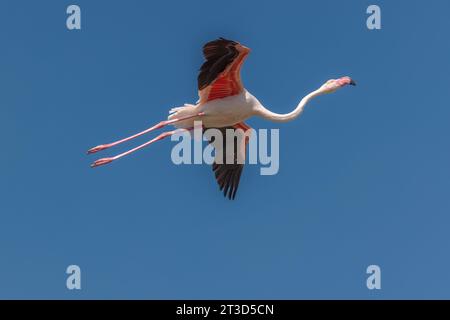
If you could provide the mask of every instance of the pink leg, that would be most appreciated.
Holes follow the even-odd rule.
[[[184,131],[190,131],[194,129],[195,128],[191,128],[187,129],[179,129],[171,131],[165,132],[164,132],[155,138],[141,145],[130,150],[120,154],[113,157],[104,158],[96,160],[95,162],[91,164],[91,167],[95,167],[110,163],[111,162],[118,159],[130,154],[143,148],[155,142],[163,139],[176,133]]]
[[[92,148],[88,150],[87,154],[95,153],[102,150],[106,149],[119,144],[133,139],[152,131],[174,123],[190,119],[196,117],[203,116],[205,112],[201,112],[197,114],[184,117],[163,121],[143,131],[131,136],[117,141],[112,143],[100,145]]]

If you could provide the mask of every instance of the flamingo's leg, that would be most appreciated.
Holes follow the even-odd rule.
[[[174,123],[186,120],[197,117],[200,117],[204,115],[204,112],[201,112],[194,115],[185,116],[185,117],[176,118],[159,122],[159,123],[143,131],[126,138],[107,144],[100,145],[92,148],[88,150],[87,154],[95,153],[102,150],[106,149],[124,142],[131,140],[147,133],[153,131]]]
[[[143,148],[155,142],[163,139],[177,133],[185,131],[190,131],[194,129],[195,128],[190,128],[186,129],[179,129],[171,131],[164,132],[159,135],[155,138],[147,142],[128,151],[122,153],[113,157],[103,158],[96,160],[93,164],[92,162],[91,167],[95,167],[110,163],[111,162],[118,159],[130,154]]]

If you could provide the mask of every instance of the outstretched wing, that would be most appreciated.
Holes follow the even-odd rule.
[[[216,157],[212,167],[217,182],[222,192],[223,189],[224,196],[229,198],[230,200],[235,198],[245,161],[246,147],[249,139],[250,127],[243,123],[240,123],[233,126],[221,128],[217,128],[222,132],[222,144],[219,144],[218,141],[211,140],[208,142],[214,144]],[[234,131],[237,129],[242,129],[242,133],[233,135],[234,141],[227,140],[227,129]]]
[[[243,86],[241,82],[240,71],[242,64],[250,51],[250,49],[243,46],[237,42],[222,38],[206,43],[203,47],[203,54],[206,60],[201,67],[198,77],[199,103],[204,103],[208,101],[238,94],[243,90]]]

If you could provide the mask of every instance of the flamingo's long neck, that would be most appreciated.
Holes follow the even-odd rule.
[[[285,114],[281,114],[275,113],[265,108],[261,104],[257,110],[257,115],[268,120],[275,122],[287,122],[293,120],[299,116],[303,112],[304,108],[309,101],[313,98],[321,94],[320,88],[310,93],[303,98],[294,110],[290,112]]]

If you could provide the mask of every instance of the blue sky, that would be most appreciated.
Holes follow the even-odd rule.
[[[268,299],[341,298],[450,298],[450,232],[450,170],[448,86],[450,46],[448,39],[450,3],[442,1],[257,1],[153,1],[46,1],[2,1],[0,5],[0,137],[2,149],[0,160],[0,298],[81,298],[196,299],[241,298]],[[107,167],[94,170],[88,166],[95,157],[84,155],[87,148],[139,131],[165,118],[170,107],[197,100],[196,77],[202,58],[200,49],[203,43],[220,36],[233,39],[253,49],[241,72],[245,87],[275,112],[289,112],[301,97],[330,78],[350,74],[359,85],[314,100],[300,118],[288,124],[276,124],[253,118],[247,122],[255,128],[280,128],[280,172],[275,176],[259,176],[259,166],[246,166],[235,202],[223,198],[207,165],[176,166],[170,161],[171,141],[161,142]],[[82,31],[67,31],[65,23],[67,5],[78,3],[82,12]],[[82,291],[68,291],[65,286],[67,265],[78,264],[82,271]],[[366,28],[366,7],[375,2],[382,10],[382,30],[371,31]],[[365,268],[373,263],[382,267],[382,290],[367,290]],[[143,139],[105,153],[111,155],[147,140]]]

